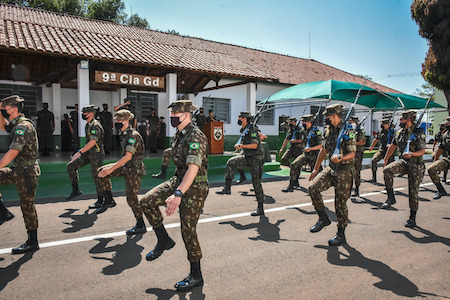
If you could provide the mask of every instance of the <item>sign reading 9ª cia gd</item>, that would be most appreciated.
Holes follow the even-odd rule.
[[[150,76],[134,74],[129,74],[113,72],[101,71],[95,71],[95,83],[111,84],[146,87],[164,88],[165,82],[165,78],[163,77]]]

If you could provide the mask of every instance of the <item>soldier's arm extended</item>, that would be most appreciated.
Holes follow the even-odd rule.
[[[96,145],[96,141],[91,139],[84,147],[79,150],[78,151],[73,157],[71,161],[73,161],[77,159],[83,154],[88,151],[93,147]]]
[[[278,154],[281,155],[281,154],[286,146],[287,146],[288,140],[289,139],[285,139],[283,142],[283,143],[280,149]]]
[[[387,148],[386,154],[384,158],[384,167],[386,166],[389,159],[393,154],[397,148],[397,145],[391,144],[390,146],[389,144],[388,150]]]
[[[7,121],[3,116],[4,115],[0,114],[0,129],[4,131],[6,131],[5,127],[8,122]]]
[[[379,140],[376,138],[375,138],[372,143],[369,149],[369,151],[372,151],[375,146],[378,142]]]
[[[115,170],[121,167],[131,160],[133,155],[132,153],[127,151],[126,153],[120,160],[113,164],[108,165],[108,167],[102,168],[98,176],[103,178],[104,177],[108,176],[110,174]]]
[[[0,169],[3,168],[13,161],[17,156],[19,152],[19,150],[13,149],[9,149],[5,154],[0,161]]]

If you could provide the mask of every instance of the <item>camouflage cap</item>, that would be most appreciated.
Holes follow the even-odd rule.
[[[250,112],[246,111],[242,111],[242,113],[241,111],[238,117],[243,118],[251,118],[252,116]]]
[[[446,120],[450,121],[450,116],[446,117],[445,121]]]
[[[195,111],[198,107],[194,105],[193,105],[191,100],[179,100],[170,104],[167,109],[173,111],[174,113],[191,112]]]
[[[381,124],[389,124],[390,123],[390,119],[384,118],[386,119],[382,119],[381,122]]]
[[[82,113],[95,113],[98,108],[93,105],[89,105],[82,108]]]
[[[130,120],[134,118],[134,114],[129,111],[130,110],[125,109],[121,109],[115,114],[114,118],[118,121],[125,121]]]
[[[302,119],[301,117],[302,122],[313,122],[314,120],[314,115],[310,114],[308,114],[303,116],[302,115]]]
[[[2,99],[1,104],[3,106],[17,106],[18,104],[23,102],[24,100],[23,98],[17,95],[13,95]]]
[[[355,116],[351,116],[349,120],[349,121],[358,123],[359,122],[359,118]]]
[[[335,114],[341,116],[342,112],[344,107],[340,104],[334,104],[326,107],[325,112],[324,110],[323,115],[328,116],[334,115]]]
[[[410,119],[415,120],[416,116],[416,113],[417,112],[409,110],[411,111],[406,111],[402,113],[402,118],[405,119]]]
[[[450,122],[449,118],[448,118],[444,120],[443,123],[440,124],[446,125],[444,126],[450,125]]]
[[[293,122],[297,122],[297,118],[293,117],[289,117],[291,118],[288,118],[287,122],[290,122],[288,123]]]

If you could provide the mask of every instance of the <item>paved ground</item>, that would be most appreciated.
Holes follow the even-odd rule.
[[[116,197],[117,206],[98,216],[85,208],[96,200],[83,197],[73,202],[55,198],[52,202],[38,201],[40,250],[33,254],[11,256],[9,248],[19,245],[26,239],[20,208],[15,204],[8,203],[16,218],[0,226],[0,299],[233,299],[389,299],[412,298],[450,299],[450,197],[432,200],[435,190],[427,175],[420,191],[421,201],[417,220],[419,228],[407,229],[403,225],[409,216],[406,178],[396,178],[397,202],[394,209],[382,210],[378,208],[386,199],[383,186],[363,182],[361,189],[362,196],[348,201],[351,222],[347,229],[347,246],[329,247],[326,242],[334,235],[336,229],[332,188],[323,194],[333,224],[313,235],[308,229],[318,220],[305,189],[309,184],[304,174],[300,182],[304,189],[286,194],[279,191],[287,185],[287,180],[262,183],[267,196],[266,216],[261,218],[248,215],[257,206],[249,183],[232,187],[232,196],[221,196],[214,194],[220,187],[211,188],[198,230],[203,251],[202,268],[206,285],[187,294],[173,292],[173,284],[188,275],[189,267],[180,233],[177,215],[166,218],[165,224],[177,245],[154,262],[147,262],[144,257],[155,245],[155,237],[152,231],[132,238],[126,237],[123,232],[134,224],[133,217],[123,195]],[[370,179],[369,169],[363,171],[363,178]],[[378,177],[382,179],[380,167]]]

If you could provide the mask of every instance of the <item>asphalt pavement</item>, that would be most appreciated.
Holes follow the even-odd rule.
[[[346,231],[347,245],[329,248],[327,241],[336,233],[336,217],[334,213],[334,188],[322,193],[332,224],[316,234],[308,231],[318,218],[307,194],[308,174],[303,174],[300,181],[301,187],[292,193],[281,192],[288,184],[288,179],[263,182],[266,198],[266,216],[252,218],[249,213],[256,208],[254,193],[250,191],[251,181],[232,187],[232,195],[215,195],[221,187],[211,187],[198,227],[199,240],[203,251],[202,268],[205,285],[187,293],[175,293],[173,285],[184,278],[190,270],[180,232],[178,215],[166,217],[164,222],[169,233],[178,245],[153,262],[146,262],[145,255],[155,246],[156,238],[147,221],[149,231],[143,235],[127,237],[124,232],[136,223],[123,193],[114,196],[118,205],[98,216],[87,208],[96,200],[84,195],[72,201],[57,198],[47,201],[38,201],[39,229],[38,233],[41,249],[35,253],[22,255],[10,255],[10,248],[21,244],[27,239],[20,208],[16,203],[7,203],[16,217],[0,226],[0,299],[328,299],[398,299],[409,298],[450,299],[450,195],[434,201],[435,187],[426,174],[419,193],[420,201],[416,228],[412,229],[403,226],[409,215],[407,177],[394,178],[397,202],[392,209],[385,210],[378,208],[386,199],[383,185],[362,181],[360,197],[354,197],[348,201],[350,221]],[[362,179],[371,179],[370,168],[362,171]],[[378,181],[382,182],[382,168],[378,168]],[[443,186],[450,192],[450,185]]]

